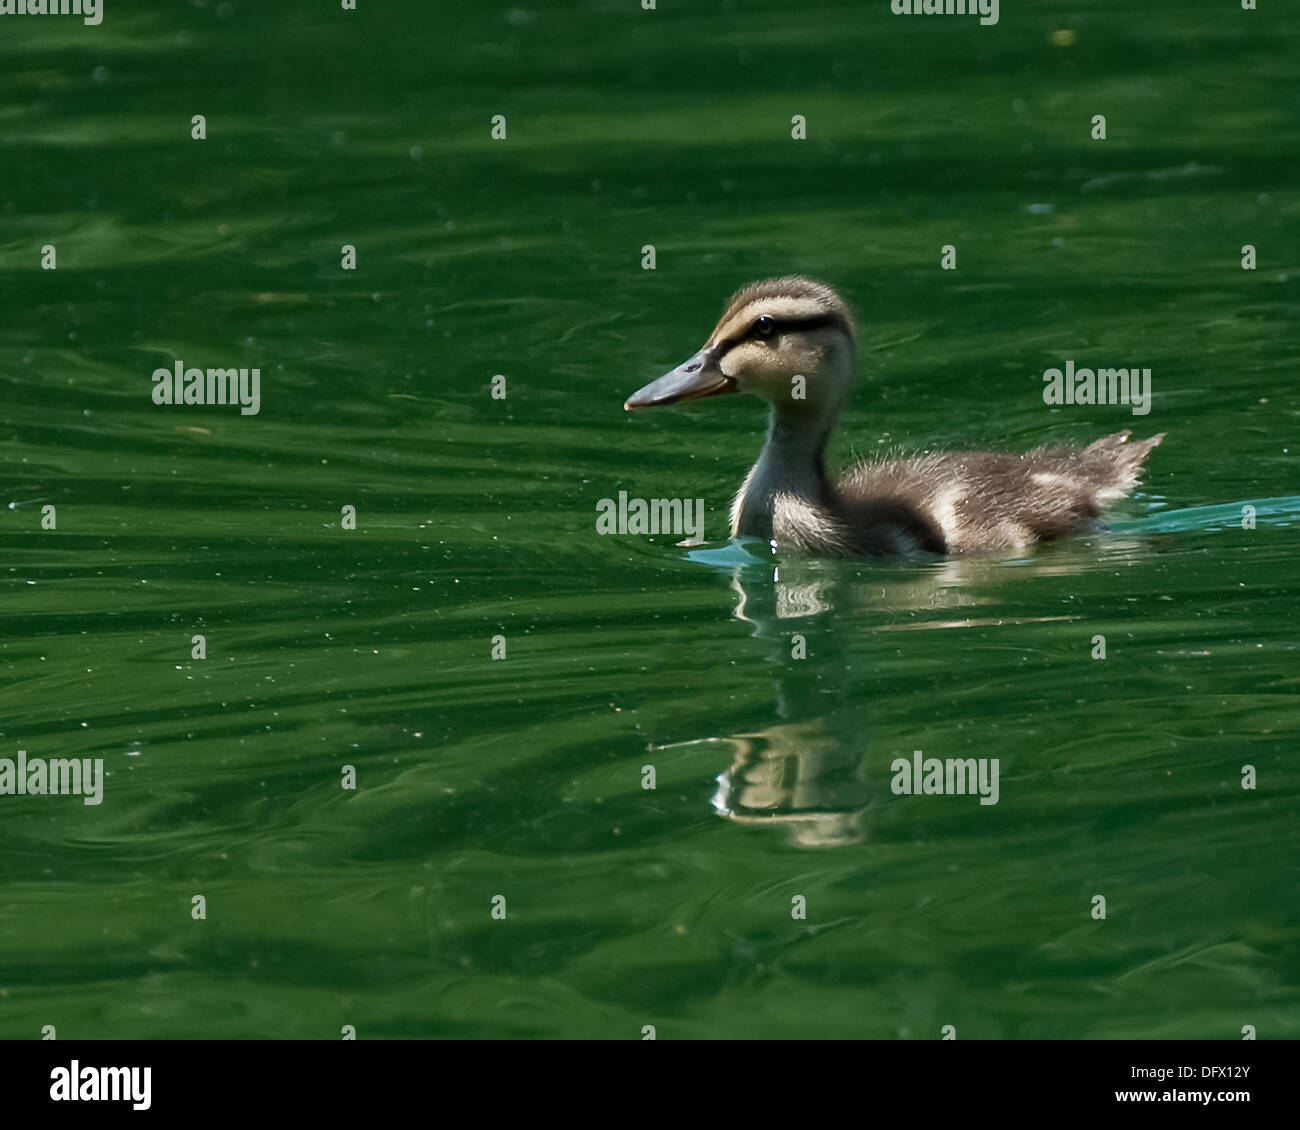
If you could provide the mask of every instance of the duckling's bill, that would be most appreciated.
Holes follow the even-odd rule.
[[[671,371],[632,394],[625,402],[625,410],[677,403],[736,391],[735,381],[723,373],[712,350],[706,347]]]

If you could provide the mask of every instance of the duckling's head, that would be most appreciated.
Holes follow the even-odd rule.
[[[659,406],[732,392],[750,392],[767,400],[781,417],[821,416],[837,411],[848,389],[853,371],[854,332],[847,306],[831,288],[800,276],[763,280],[744,287],[732,297],[704,347],[686,362],[633,394],[625,401],[625,409]]]

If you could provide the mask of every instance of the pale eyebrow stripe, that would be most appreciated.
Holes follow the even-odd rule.
[[[849,333],[847,323],[843,316],[833,311],[825,311],[818,313],[787,317],[771,315],[777,332],[795,329],[806,331],[831,326],[836,326]],[[750,337],[753,331],[752,321],[746,320],[744,325],[721,339],[711,347],[719,359],[729,350]],[[737,318],[731,321],[741,320]]]
[[[725,311],[714,331],[717,337],[731,337],[730,333],[722,334],[718,332],[724,327],[728,330],[750,324],[761,313],[765,313],[777,320],[797,319],[826,313],[826,307],[809,299],[794,297],[783,299],[769,297],[749,300],[737,308]]]

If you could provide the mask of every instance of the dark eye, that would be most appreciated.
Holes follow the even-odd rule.
[[[755,333],[760,337],[766,338],[771,336],[775,328],[774,318],[764,315],[757,318],[753,328]]]

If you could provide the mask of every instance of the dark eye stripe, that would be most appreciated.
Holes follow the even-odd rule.
[[[790,331],[809,331],[833,325],[837,325],[847,330],[844,320],[838,313],[828,313],[796,318],[772,318],[772,329],[766,335],[760,335],[752,324],[744,330],[735,334],[716,345],[716,353],[719,358],[733,347],[748,339],[769,340],[780,333]]]
[[[835,314],[824,314],[804,317],[787,319],[773,318],[773,332],[782,332],[790,330],[800,330],[805,331],[817,329],[840,322],[842,320]]]

